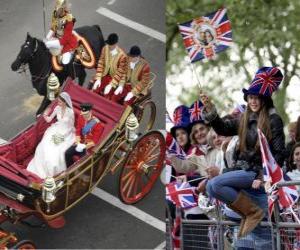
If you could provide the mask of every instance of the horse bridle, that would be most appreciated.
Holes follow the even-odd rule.
[[[26,76],[28,75],[26,74],[29,67],[29,61],[34,58],[34,56],[38,50],[38,41],[39,40],[35,39],[35,47],[33,51],[29,57],[29,59],[27,63],[21,63],[21,65],[18,71],[19,74],[24,73],[25,77]],[[49,67],[49,68],[45,76],[41,76],[31,75],[31,79],[32,81],[43,80],[49,77],[51,70],[51,63]]]

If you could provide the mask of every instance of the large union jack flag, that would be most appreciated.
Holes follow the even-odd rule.
[[[190,116],[190,122],[198,121],[202,119],[201,116],[201,112],[203,105],[203,104],[200,100],[196,100],[198,101],[194,102],[189,110]]]
[[[192,63],[206,58],[210,59],[214,57],[216,53],[223,51],[232,45],[232,34],[231,25],[226,13],[228,11],[225,9],[219,9],[219,10],[211,14],[206,15],[181,24],[179,24],[179,30],[183,38],[184,44],[188,52],[190,59]]]
[[[189,183],[185,182],[181,183],[173,182],[166,185],[166,199],[169,200],[174,204],[182,208],[190,208],[195,207],[198,205],[196,200],[195,197],[195,187],[191,187]]]
[[[275,160],[270,150],[269,145],[266,138],[260,129],[258,129],[259,140],[262,158],[262,162],[264,170],[264,181],[270,181],[272,185],[289,180],[288,176],[284,175],[282,170]],[[278,196],[279,205],[280,209],[285,209],[290,207],[297,201],[299,196],[296,186],[289,186],[285,187],[281,187],[273,191],[269,198],[269,212],[271,216],[273,209],[275,200],[274,197]]]
[[[282,76],[278,74],[280,70],[278,68],[274,67],[269,67],[271,68],[266,69],[266,71],[259,72],[256,74],[254,79],[251,84],[250,88],[253,89],[257,88],[258,91],[259,89],[259,94],[264,95],[271,96],[273,92],[277,89],[282,80]]]

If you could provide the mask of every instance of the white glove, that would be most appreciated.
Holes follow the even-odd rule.
[[[114,95],[118,95],[122,93],[123,91],[123,86],[120,86],[115,90]]]
[[[101,86],[101,80],[96,80],[94,84],[92,89],[95,90],[99,87]]]
[[[133,93],[131,92],[129,92],[126,96],[124,100],[125,102],[128,101],[134,97]]]
[[[86,145],[81,143],[77,144],[77,145],[75,149],[77,152],[83,152],[84,149],[86,149]]]
[[[111,91],[112,88],[112,85],[110,84],[106,86],[104,92],[105,96],[106,95]]]
[[[54,35],[54,31],[50,29],[46,37],[47,40],[52,39],[50,38]]]

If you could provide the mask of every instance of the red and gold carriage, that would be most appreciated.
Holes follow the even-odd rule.
[[[37,217],[47,223],[51,228],[61,228],[65,223],[63,214],[78,203],[91,192],[108,173],[119,173],[119,197],[125,204],[132,204],[142,199],[152,188],[161,171],[165,155],[165,143],[164,136],[158,131],[151,131],[155,120],[156,112],[155,105],[151,99],[151,89],[148,95],[139,97],[132,106],[124,106],[110,101],[76,84],[68,78],[62,89],[71,95],[75,116],[80,112],[79,103],[88,101],[93,103],[93,114],[103,122],[105,126],[100,143],[95,146],[91,152],[79,159],[68,169],[53,178],[42,179],[26,170],[27,165],[34,155],[35,149],[49,125],[41,116],[31,125],[9,141],[0,146],[0,224],[5,221],[15,223],[20,222],[32,215]],[[0,249],[14,245],[17,241],[15,236],[0,229]],[[34,248],[29,241],[19,243],[16,248]],[[54,108],[57,101],[53,101],[49,108]],[[144,128],[139,129],[137,124],[141,124]]]

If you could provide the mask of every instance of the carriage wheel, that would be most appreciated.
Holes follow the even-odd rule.
[[[136,115],[138,120],[140,124],[140,131],[144,133],[145,133],[151,130],[153,127],[155,121],[156,115],[156,107],[153,101],[146,101],[138,106],[138,109]]]
[[[140,200],[148,194],[151,190],[156,180],[159,176],[162,168],[165,156],[165,140],[163,136],[160,132],[156,131],[151,131],[139,139],[135,144],[132,149],[127,156],[123,167],[120,174],[119,183],[119,196],[122,201],[127,204],[131,204],[135,203]]]
[[[36,247],[32,241],[28,240],[24,240],[17,243],[17,244],[12,247],[12,249],[25,250],[30,250],[28,249],[35,250],[36,248]]]

